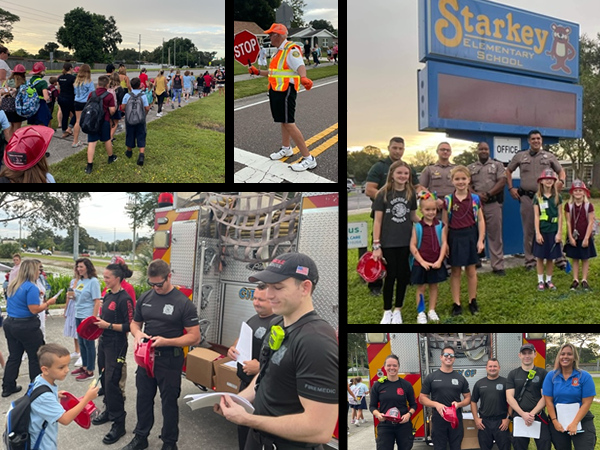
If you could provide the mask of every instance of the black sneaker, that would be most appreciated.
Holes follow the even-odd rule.
[[[116,155],[114,154],[108,157],[108,164],[111,164],[112,163],[118,159]]]
[[[475,297],[469,304],[469,308],[472,315],[476,315],[479,311],[479,310],[476,299]]]
[[[574,290],[573,291],[577,289],[579,285],[579,284],[578,280],[574,280],[571,285],[570,288],[570,290]]]
[[[93,167],[93,163],[88,163],[86,169],[85,168],[85,173],[90,174],[92,173]]]
[[[453,303],[453,307],[452,314],[453,316],[457,316],[462,315],[462,306],[455,303]]]
[[[144,153],[140,153],[138,158],[137,165],[142,166],[143,166],[144,162],[144,157],[145,159]]]
[[[590,290],[590,287],[586,279],[581,282],[581,286],[584,291],[586,291]]]

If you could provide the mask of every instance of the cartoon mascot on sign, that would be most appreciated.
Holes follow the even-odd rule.
[[[559,26],[553,23],[551,27],[553,31],[553,39],[551,51],[547,51],[546,54],[552,57],[556,62],[550,68],[553,70],[563,70],[565,73],[570,74],[571,70],[566,64],[567,61],[575,58],[576,54],[575,48],[573,46],[569,41],[569,36],[572,28],[568,27]]]

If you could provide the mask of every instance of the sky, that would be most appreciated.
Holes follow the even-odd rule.
[[[303,18],[306,23],[308,23],[313,20],[321,19],[330,21],[335,28],[338,29],[338,0],[304,0],[307,5],[304,9],[304,14]]]
[[[133,230],[129,227],[130,219],[124,212],[127,201],[127,197],[125,193],[120,192],[114,193],[109,193],[91,192],[91,198],[83,200],[80,209],[81,216],[80,221],[81,227],[85,228],[89,235],[105,242],[113,242],[116,230],[116,240],[133,239]],[[19,238],[19,226],[18,222],[9,222],[7,227],[0,226],[0,239],[7,238]],[[138,236],[150,236],[152,232],[147,226],[138,231]],[[67,236],[67,230],[55,230],[56,235]],[[25,239],[28,235],[28,230],[24,229],[22,235]]]
[[[349,33],[348,96],[348,150],[362,149],[365,145],[373,145],[385,150],[392,136],[402,136],[406,143],[406,155],[410,155],[419,150],[435,150],[439,142],[447,140],[444,133],[418,132],[417,70],[425,66],[418,59],[418,0],[385,0],[378,2],[376,8],[365,7],[364,2],[357,0],[348,0],[348,21],[350,30],[360,30],[360,32]],[[580,33],[595,38],[600,31],[600,18],[597,0],[575,0],[568,2],[561,0],[503,0],[498,3],[580,24]],[[472,143],[463,141],[451,140],[454,155],[464,150]]]
[[[149,0],[142,2],[128,2],[116,0],[104,0],[85,3],[84,10],[109,17],[113,16],[124,41],[117,47],[138,49],[139,34],[142,34],[142,50],[152,51],[165,41],[177,36],[190,39],[200,51],[216,51],[219,58],[225,56],[225,33],[224,2],[211,0],[180,0],[174,3],[156,0]],[[30,0],[24,4],[14,0],[8,1],[0,0],[0,7],[20,17],[20,21],[15,23],[13,27],[14,40],[6,45],[12,51],[23,48],[35,54],[48,42],[56,42],[56,32],[64,23],[64,15],[77,7],[77,3],[69,2],[50,2],[43,0]]]

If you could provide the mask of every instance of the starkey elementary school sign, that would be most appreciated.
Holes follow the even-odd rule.
[[[574,23],[483,0],[422,0],[420,11],[420,60],[439,59],[483,66],[491,66],[496,69],[518,72],[528,72],[536,76],[577,82],[579,63],[579,26]]]

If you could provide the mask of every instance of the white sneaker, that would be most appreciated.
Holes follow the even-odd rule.
[[[391,310],[386,310],[380,323],[381,324],[391,324],[392,322],[392,314]]]
[[[288,157],[293,156],[293,151],[292,149],[288,147],[289,148],[282,147],[280,151],[271,154],[270,157],[273,160],[278,160],[283,158],[284,157]]]
[[[74,367],[81,367],[82,365],[82,359],[80,356],[74,365]]]
[[[400,311],[396,311],[398,310],[394,311],[392,319],[392,324],[402,324],[402,317]]]
[[[70,357],[73,358],[79,358],[80,356],[80,354],[76,352],[74,352],[70,354]]]
[[[313,169],[317,167],[316,158],[312,157],[310,160],[306,158],[303,158],[301,162],[296,164],[290,165],[291,169],[297,172],[304,171],[308,169]]]
[[[435,310],[429,310],[428,314],[429,320],[435,322],[439,322],[439,318]]]
[[[418,324],[427,324],[427,317],[425,313],[423,312],[422,312],[418,314],[417,321]]]

